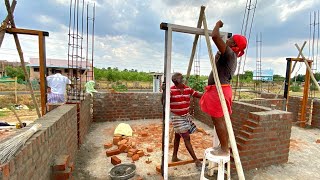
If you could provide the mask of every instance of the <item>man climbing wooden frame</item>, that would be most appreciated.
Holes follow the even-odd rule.
[[[211,46],[209,38],[211,31],[208,31],[206,20],[204,15],[203,19],[204,29],[195,28],[165,23],[160,23],[160,29],[166,30],[165,35],[165,67],[166,87],[169,87],[170,85],[170,81],[171,71],[171,61],[172,39],[172,31],[193,34],[202,35],[206,35],[207,45],[214,76],[215,81],[218,88],[219,96],[221,100],[221,104],[223,108],[223,112],[225,116],[227,127],[228,132],[234,159],[235,159],[236,168],[237,170],[239,179],[244,179],[244,175],[237,148],[230,118],[226,105],[222,91],[215,64],[213,63],[214,61],[213,55],[211,50]],[[162,174],[164,179],[168,179],[168,160],[169,138],[169,129],[170,107],[170,89],[166,88],[165,93],[166,93],[165,100],[164,131],[164,137],[163,141],[164,141],[162,168]]]

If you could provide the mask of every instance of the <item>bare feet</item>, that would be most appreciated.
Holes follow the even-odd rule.
[[[212,154],[218,156],[228,156],[229,154],[229,152],[227,151],[222,150],[221,147],[217,147],[219,148],[214,148],[213,152],[212,150],[211,153]]]
[[[176,157],[172,157],[172,162],[177,162],[182,160]]]

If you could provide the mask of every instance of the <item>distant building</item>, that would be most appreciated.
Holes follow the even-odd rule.
[[[78,67],[81,67],[81,73],[79,73],[83,76],[81,77],[82,81],[86,81],[85,75],[84,74],[86,70],[88,79],[86,80],[93,80],[93,71],[91,67],[91,62],[86,65],[86,61],[79,62],[78,61],[78,65],[74,64],[73,65],[71,69],[71,64],[69,68],[68,67],[68,62],[67,60],[57,59],[47,59],[46,62],[47,71],[48,75],[54,74],[54,70],[61,70],[62,74],[70,78],[75,77],[79,78],[79,75],[76,74]],[[30,62],[27,66],[31,67],[30,68],[30,78],[31,80],[38,79],[40,78],[39,65],[39,59],[37,58],[30,58]]]

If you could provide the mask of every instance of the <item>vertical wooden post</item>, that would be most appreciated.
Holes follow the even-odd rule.
[[[224,116],[227,128],[228,136],[229,134],[229,139],[232,150],[234,160],[239,180],[244,180],[245,178],[237,147],[236,141],[235,140],[235,136],[233,130],[229,113],[227,107],[223,92],[219,78],[218,73],[215,62],[209,37],[207,24],[206,17],[205,12],[203,16],[203,21],[205,36],[209,55],[214,79],[218,93]]]
[[[304,86],[303,97],[301,107],[300,125],[300,127],[303,127],[304,128],[306,124],[306,110],[308,101],[308,97],[310,82],[310,73],[308,69],[306,71],[305,78],[305,82]],[[311,68],[311,64],[312,63],[308,62],[309,67]]]
[[[45,41],[45,37],[43,34],[43,32],[40,32],[38,36],[39,50],[39,62],[40,80],[40,85],[41,103],[41,109],[42,115],[45,115],[46,113],[47,93],[46,92],[47,87],[46,80],[46,60]]]
[[[285,81],[284,86],[285,84],[284,93],[284,97],[286,100],[286,110],[288,105],[289,99],[289,92],[290,84],[291,72],[292,62],[291,58],[287,58],[286,60],[287,60],[286,78]]]
[[[15,104],[17,104],[17,77],[15,77]]]

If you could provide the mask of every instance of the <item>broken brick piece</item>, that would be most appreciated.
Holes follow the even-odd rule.
[[[112,143],[106,143],[105,145],[104,143],[104,148],[107,149],[111,148],[113,145]]]
[[[119,146],[127,143],[129,141],[126,139],[121,139],[123,140],[119,141],[117,145]]]
[[[132,157],[134,154],[132,152],[128,152],[127,155],[127,157]]]
[[[120,150],[119,149],[115,149],[115,150],[106,151],[106,153],[107,157],[120,154]]]
[[[320,139],[318,139],[317,138],[316,143],[320,143]]]
[[[129,151],[130,148],[131,150],[131,146],[127,146],[127,148],[123,151],[126,153],[130,152]]]
[[[114,165],[120,164],[121,162],[121,160],[116,156],[112,156],[111,159],[111,163]]]
[[[144,131],[141,133],[142,138],[143,137],[147,137],[148,135],[148,133]]]
[[[52,179],[55,180],[68,180],[71,176],[71,168],[67,168],[63,171],[54,171],[52,175]]]
[[[136,153],[140,156],[138,157],[140,157],[144,156],[144,152],[140,150]]]
[[[135,161],[139,160],[139,157],[141,157],[137,154],[135,154],[132,156],[132,160]]]
[[[153,152],[153,149],[151,148],[147,148],[147,152]]]
[[[118,144],[122,139],[122,137],[118,136],[117,136],[113,138],[113,143],[114,145],[118,145]]]
[[[117,148],[121,151],[119,152],[123,152],[127,149],[127,145],[123,144],[124,145],[121,145]]]
[[[128,152],[133,152],[131,153],[135,154],[139,151],[137,149],[133,149],[133,147],[131,150],[130,148]]]
[[[62,171],[66,170],[67,165],[68,167],[70,156],[68,155],[61,155],[57,157],[56,157],[54,162],[53,169],[55,171]]]
[[[136,142],[132,142],[131,144],[132,148],[136,148]]]

